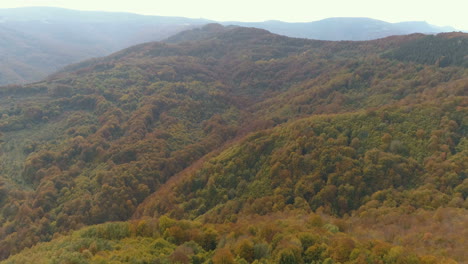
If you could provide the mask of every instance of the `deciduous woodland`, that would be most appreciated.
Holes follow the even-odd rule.
[[[289,38],[258,29],[209,25],[195,32],[183,32],[165,42],[153,42],[131,47],[106,57],[72,65],[40,82],[21,86],[13,85],[0,88],[0,256],[4,263],[414,263],[465,263],[468,232],[468,35],[461,33],[430,35],[414,34],[360,42],[343,41],[337,42]]]

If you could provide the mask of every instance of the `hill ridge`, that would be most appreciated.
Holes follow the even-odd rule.
[[[27,8],[0,9],[0,25],[14,30],[18,33],[22,33],[22,37],[4,31],[0,31],[2,38],[6,42],[0,49],[0,61],[8,61],[0,69],[0,85],[17,83],[22,84],[39,80],[69,64],[81,61],[89,58],[105,56],[124,48],[140,43],[151,41],[160,41],[184,30],[200,27],[205,24],[216,22],[211,20],[177,17],[147,16],[129,13],[89,11],[82,11],[58,8],[36,7]],[[414,32],[433,33],[444,31],[454,31],[450,28],[436,27],[419,23],[394,24],[388,23],[381,27],[369,24],[355,23],[359,18],[331,18],[333,22],[340,21],[338,26],[332,24],[333,30],[329,29],[325,20],[305,23],[265,22],[254,23],[240,22],[217,22],[225,25],[232,24],[261,28],[268,30],[274,33],[288,36],[315,39],[340,40],[365,40],[385,37],[391,35],[409,34]],[[369,23],[379,21],[366,18]]]

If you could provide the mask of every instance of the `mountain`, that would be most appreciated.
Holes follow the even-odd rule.
[[[317,21],[304,23],[288,23],[280,21],[270,21],[250,23],[240,22],[225,22],[224,25],[237,25],[247,27],[253,27],[262,28],[274,33],[292,37],[337,41],[342,40],[348,40],[359,41],[376,39],[394,35],[403,35],[417,33],[433,34],[437,33],[455,31],[453,27],[439,27],[431,25],[426,22],[409,22],[391,23],[369,18],[356,18],[346,17],[329,18]]]
[[[171,263],[361,263],[450,263],[467,261],[464,247],[466,240],[468,155],[467,132],[468,35],[461,33],[395,36],[371,41],[326,41],[290,38],[255,28],[208,26],[181,33],[166,42],[150,42],[125,49],[108,56],[74,64],[38,83],[0,87],[0,257],[7,263]],[[424,59],[434,51],[441,57],[434,61]],[[415,45],[434,49],[414,49]]]
[[[116,13],[79,11],[46,7],[32,7],[30,8],[0,9],[0,34],[2,41],[0,48],[0,84],[24,83],[39,80],[69,64],[90,58],[104,56],[129,46],[145,42],[164,39],[178,32],[205,24],[208,20],[171,17],[145,16],[127,13]]]
[[[0,9],[0,37],[1,41],[0,50],[0,85],[33,82],[39,80],[69,64],[81,61],[89,58],[105,56],[124,48],[145,42],[162,40],[184,30],[195,28],[214,21],[202,19],[193,19],[177,17],[146,16],[127,13],[117,13],[80,11],[46,7],[29,7],[25,8]],[[234,22],[227,22],[222,24],[262,28],[278,34],[293,37],[327,40],[366,40],[380,38],[392,35],[401,35],[415,33],[436,33],[455,30],[449,27],[444,28],[432,26],[424,22],[406,22],[394,24],[367,18],[331,18],[319,21],[307,23],[288,23],[277,21],[269,21],[256,23]]]

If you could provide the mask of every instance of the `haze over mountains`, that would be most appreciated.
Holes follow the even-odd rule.
[[[359,41],[376,39],[394,35],[403,35],[415,33],[421,33],[430,34],[455,31],[453,27],[439,27],[431,25],[426,22],[410,22],[390,23],[379,20],[368,18],[329,18],[318,21],[305,23],[289,23],[278,21],[268,21],[256,23],[230,22],[221,23],[227,25],[231,24],[250,27],[262,28],[274,33],[291,37],[305,38],[323,40],[334,40],[332,41],[348,40]]]
[[[40,82],[0,87],[0,258],[10,263],[284,263],[462,263],[468,261],[465,251],[468,215],[468,97],[468,34],[446,33],[435,35],[414,34],[361,42],[308,40],[276,35],[262,29],[209,25],[172,36],[168,41],[139,44],[102,58],[92,59],[72,65]]]
[[[29,8],[0,9],[0,84],[22,83],[40,80],[49,74],[69,64],[93,57],[103,56],[132,45],[144,42],[162,40],[180,31],[214,22],[209,20],[172,17],[144,16],[135,14],[79,11],[58,8],[36,7]],[[424,33],[435,33],[447,31],[453,31],[453,28],[442,28],[429,25],[424,22],[389,23],[377,20],[365,18],[333,18],[309,23],[286,23],[278,21],[268,21],[260,23],[230,22],[223,22],[227,24],[263,28],[275,33],[293,37],[329,40],[365,40],[417,32]]]
[[[172,17],[153,17],[124,13],[88,12],[54,8],[42,8],[0,9],[0,31],[2,44],[0,48],[0,84],[29,82],[38,80],[68,64],[89,58],[103,56],[132,45],[149,41],[161,40],[183,30],[196,26],[207,24],[206,20],[189,19]]]

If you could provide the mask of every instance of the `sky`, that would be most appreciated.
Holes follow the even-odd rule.
[[[338,0],[209,0],[86,0],[0,0],[0,8],[9,8],[31,6],[50,6],[81,10],[128,12],[147,15],[172,16],[177,16],[193,18],[204,18],[219,21],[238,21],[253,22],[271,20],[279,20],[287,22],[309,22],[331,17],[368,17],[389,22],[416,21],[425,21],[436,26],[451,26],[459,30],[468,30],[468,0]]]

